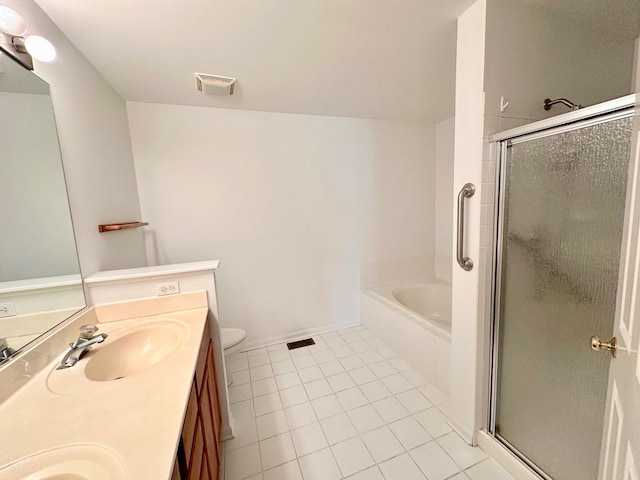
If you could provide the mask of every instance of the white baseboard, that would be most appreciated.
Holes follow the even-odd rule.
[[[497,441],[485,431],[481,430],[476,434],[478,442],[478,446],[494,460],[516,480],[541,480],[541,477],[536,474],[511,452]]]
[[[224,425],[222,431],[221,435],[222,437],[222,441],[233,439],[235,436],[234,434],[235,420],[232,414],[230,413],[229,425]]]
[[[270,346],[281,343],[294,341],[315,335],[319,335],[333,331],[362,325],[361,319],[356,319],[351,321],[335,324],[326,325],[321,327],[300,330],[281,335],[250,341],[252,342],[247,342],[243,351],[247,351]]]

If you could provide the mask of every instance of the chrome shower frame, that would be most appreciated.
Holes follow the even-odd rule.
[[[496,433],[496,427],[498,376],[498,347],[502,276],[504,236],[504,208],[506,181],[505,174],[508,147],[519,143],[562,133],[626,117],[633,116],[636,103],[636,94],[627,96],[571,112],[492,135],[489,139],[496,166],[494,205],[494,240],[492,266],[490,328],[491,344],[489,350],[489,391],[487,418],[488,434],[492,437],[533,473],[543,480],[553,480],[506,440]]]

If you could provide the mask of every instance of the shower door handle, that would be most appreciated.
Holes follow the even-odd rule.
[[[469,257],[465,257],[463,252],[464,240],[464,223],[465,219],[464,210],[464,200],[473,196],[475,192],[475,185],[468,183],[463,186],[458,195],[457,228],[457,261],[461,268],[466,271],[472,270],[473,266],[473,262]]]

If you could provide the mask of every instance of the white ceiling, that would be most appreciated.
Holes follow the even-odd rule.
[[[475,0],[35,0],[120,94],[124,100],[298,113],[435,122],[453,114],[455,74],[455,19]],[[520,0],[527,3],[540,6],[566,19],[634,38],[640,24],[640,0]],[[230,97],[205,96],[195,89],[194,71],[238,78],[236,93]]]
[[[454,106],[455,20],[474,0],[93,0],[35,0],[125,100],[298,113],[421,121],[435,121],[452,115]],[[204,96],[195,89],[194,71],[238,78],[236,93],[230,97]]]

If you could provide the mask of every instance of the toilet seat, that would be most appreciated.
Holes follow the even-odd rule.
[[[225,351],[234,347],[242,342],[246,337],[246,333],[243,329],[237,328],[221,328],[221,341],[223,348]]]

